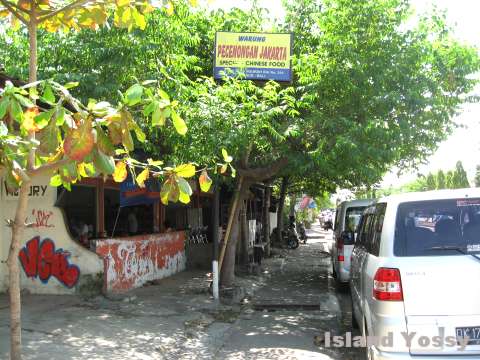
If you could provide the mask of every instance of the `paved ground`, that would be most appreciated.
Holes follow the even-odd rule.
[[[255,291],[242,306],[217,306],[206,291],[206,275],[201,272],[186,272],[134,291],[122,300],[111,300],[100,297],[89,300],[68,296],[23,296],[23,338],[25,359],[250,359],[340,359],[347,360],[360,359],[359,354],[350,349],[325,348],[314,343],[314,337],[328,331],[338,335],[350,330],[350,304],[348,292],[337,290],[331,277],[329,256],[324,252],[328,247],[330,234],[315,228],[309,234],[309,241],[296,250],[283,252],[264,264],[265,273],[260,277],[247,276],[240,279],[243,284]],[[0,299],[0,359],[7,359],[8,341],[8,303],[4,294]]]
[[[349,360],[361,359],[359,352],[351,349],[324,348],[313,343],[314,337],[328,331],[335,335],[341,335],[351,330],[351,310],[349,293],[343,288],[337,289],[331,274],[331,264],[329,255],[325,253],[331,242],[331,232],[322,232],[318,227],[308,232],[309,238],[306,245],[301,245],[299,249],[290,251],[282,263],[268,266],[273,271],[267,285],[258,290],[251,300],[255,312],[247,310],[242,312],[239,320],[235,323],[230,336],[218,355],[218,359],[320,359],[324,360],[335,359]]]

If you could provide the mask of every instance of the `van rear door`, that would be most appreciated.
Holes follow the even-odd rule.
[[[410,348],[412,354],[426,355],[433,354],[480,354],[480,199],[450,199],[404,203],[399,205],[394,246],[395,255],[401,257],[400,265],[406,319],[409,336],[413,337]],[[463,340],[466,346],[461,350]],[[470,339],[464,340],[467,335]]]

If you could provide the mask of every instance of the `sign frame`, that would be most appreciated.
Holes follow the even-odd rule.
[[[245,75],[244,79],[258,82],[262,82],[275,81],[279,83],[286,83],[290,84],[293,82],[293,78],[292,61],[294,41],[294,32],[277,32],[273,33],[265,32],[246,32],[224,31],[216,31],[215,34],[214,48],[213,67],[213,76],[215,80],[222,80],[223,76],[219,75],[219,72],[225,69],[231,69],[233,72],[233,76],[237,75],[240,68],[236,67],[221,66],[217,65],[218,38],[218,34],[221,33],[234,34],[239,36],[243,35],[250,36],[255,35],[261,37],[261,36],[276,35],[287,35],[290,37],[289,42],[290,49],[289,58],[290,56],[288,67],[288,79],[271,78],[266,75],[253,77],[248,75],[248,69],[255,69],[252,67],[247,67],[243,68],[245,71]],[[270,70],[281,69],[283,68],[263,68],[267,71]],[[286,67],[282,69],[287,69]]]

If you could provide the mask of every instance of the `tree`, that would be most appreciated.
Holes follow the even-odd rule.
[[[446,187],[446,181],[445,174],[442,169],[437,172],[436,178],[436,182],[437,184],[436,189],[445,189]]]
[[[125,180],[129,168],[140,187],[149,176],[164,177],[161,194],[162,202],[175,201],[189,202],[191,188],[185,179],[196,174],[195,165],[185,164],[172,168],[162,168],[162,162],[151,160],[143,164],[130,157],[130,153],[134,150],[133,132],[139,142],[145,141],[145,135],[134,120],[135,111],[141,110],[151,121],[150,126],[162,126],[169,117],[178,133],[185,134],[187,130],[185,123],[176,111],[177,103],[171,100],[162,89],[153,90],[137,83],[120,96],[121,100],[117,107],[107,102],[90,101],[86,106],[72,96],[68,90],[76,84],[68,84],[64,87],[54,81],[37,81],[37,35],[39,27],[52,31],[84,27],[96,28],[105,23],[110,13],[113,14],[115,24],[122,27],[145,27],[145,14],[154,9],[150,3],[114,3],[79,0],[68,2],[41,2],[0,0],[0,17],[8,16],[15,27],[22,22],[27,28],[29,36],[29,84],[18,88],[8,81],[4,89],[0,89],[0,166],[4,173],[8,188],[19,189],[18,202],[14,220],[8,223],[12,230],[12,238],[8,257],[10,306],[11,350],[11,359],[21,359],[21,312],[19,267],[17,258],[24,229],[30,185],[35,178],[45,174],[52,176],[50,185],[57,186],[62,185],[68,189],[71,183],[81,178],[95,175],[112,176],[117,181]],[[202,184],[210,183],[208,176],[204,171]],[[167,5],[168,12],[174,8],[170,1]],[[143,170],[136,176],[138,167]]]
[[[284,23],[270,30],[291,31],[295,33],[294,81],[291,86],[232,81],[216,83],[208,79],[184,78],[170,83],[169,92],[176,93],[180,102],[185,105],[190,131],[184,138],[156,129],[147,133],[152,145],[150,150],[165,149],[171,158],[192,156],[201,160],[222,147],[231,148],[238,174],[236,188],[244,195],[250,182],[286,180],[285,193],[291,185],[295,191],[313,193],[342,187],[353,188],[376,183],[393,164],[402,168],[417,164],[434,151],[437,143],[445,138],[454,126],[450,118],[467,99],[463,95],[471,90],[476,82],[468,76],[479,69],[478,55],[474,49],[460,44],[451,37],[440,16],[433,21],[424,18],[417,27],[407,26],[409,11],[407,2],[397,0],[386,2],[370,1],[330,0],[321,3],[313,0],[291,1],[286,3],[287,17]],[[186,25],[199,43],[185,51],[200,69],[186,70],[185,75],[210,74],[215,30],[260,31],[265,23],[263,12],[255,8],[251,11],[214,12],[209,15],[200,11],[194,16],[185,16]],[[233,282],[233,256],[236,239],[228,242],[226,266],[221,280],[226,284]],[[229,233],[235,234],[238,227],[236,212],[232,211]],[[102,69],[99,61],[84,67]],[[235,197],[231,205],[242,202],[240,197]],[[155,51],[145,56],[154,58]]]
[[[431,173],[429,173],[426,178],[426,190],[435,190],[436,188],[436,183],[435,176]]]
[[[452,183],[453,187],[451,188],[465,188],[470,187],[467,174],[463,167],[462,161],[458,161],[456,164],[455,169],[453,173]]]
[[[475,187],[480,187],[480,165],[477,165],[476,167],[476,171],[474,181]]]
[[[454,171],[450,170],[446,172],[446,188],[449,189],[454,189],[455,184],[454,181],[455,181],[454,176]]]

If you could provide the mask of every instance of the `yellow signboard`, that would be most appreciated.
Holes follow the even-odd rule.
[[[221,78],[227,75],[235,75],[241,71],[247,79],[262,80],[291,81],[292,76],[291,65],[292,34],[286,33],[246,33],[224,32],[216,32],[214,75],[215,78]],[[231,72],[225,71],[230,68]]]

